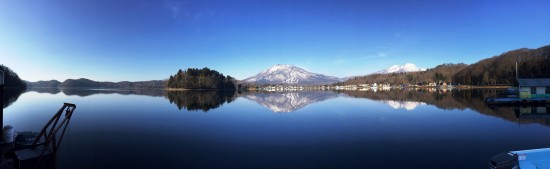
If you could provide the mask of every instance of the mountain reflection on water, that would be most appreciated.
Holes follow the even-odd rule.
[[[499,106],[491,107],[485,104],[484,98],[491,97],[495,97],[506,89],[480,89],[458,90],[419,90],[414,89],[410,90],[392,90],[379,92],[367,91],[338,91],[351,97],[358,98],[367,98],[367,99],[380,101],[384,103],[392,103],[397,102],[403,104],[403,103],[412,102],[435,106],[435,107],[446,110],[458,110],[471,109],[481,114],[501,118],[509,121],[527,124],[530,123],[537,123],[550,126],[550,121],[548,117],[544,116],[532,116],[532,118],[521,118],[517,112],[520,107]]]
[[[54,94],[62,93],[69,96],[74,95],[84,97],[96,94],[142,95],[166,98],[170,103],[175,104],[178,108],[192,111],[199,110],[206,112],[210,110],[215,109],[226,103],[230,103],[240,97],[253,101],[275,112],[293,112],[312,104],[340,97],[362,98],[376,101],[386,104],[395,109],[405,109],[409,111],[416,109],[419,106],[427,105],[446,110],[459,110],[470,109],[485,115],[496,117],[521,124],[530,123],[537,123],[550,126],[550,116],[546,115],[549,111],[541,111],[549,109],[548,107],[540,107],[536,108],[530,107],[525,108],[517,107],[490,107],[485,104],[483,100],[488,97],[494,97],[503,90],[501,89],[483,89],[461,90],[430,90],[414,89],[406,90],[370,91],[317,91],[271,92],[239,92],[228,90],[197,90],[175,91],[166,91],[161,89],[147,90],[112,90],[68,89],[46,88],[32,88],[27,91]],[[17,100],[18,96],[25,91],[8,91],[4,105],[6,107]],[[540,110],[536,113],[528,113],[533,110]]]
[[[385,100],[381,101],[381,102],[386,104],[395,109],[400,109],[413,110],[417,107],[421,105],[425,105],[426,104],[422,102],[408,101],[403,101]]]
[[[323,101],[329,99],[337,98],[341,95],[335,92],[327,91],[306,91],[302,92],[290,92],[258,93],[248,93],[241,96],[247,99],[254,101],[267,108],[275,112],[292,112],[302,108],[310,104]]]

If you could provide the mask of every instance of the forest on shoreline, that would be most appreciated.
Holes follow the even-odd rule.
[[[381,74],[373,74],[365,76],[359,76],[351,78],[340,84],[347,85],[381,83],[396,84],[427,85],[430,83],[440,83],[480,86],[517,86],[516,77],[521,78],[550,78],[550,45],[534,49],[527,49],[525,48],[509,51],[497,56],[490,57],[469,65],[463,63],[453,64],[442,64],[425,71],[403,73]],[[518,72],[516,76],[516,62]]]

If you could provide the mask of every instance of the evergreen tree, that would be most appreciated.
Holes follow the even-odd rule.
[[[228,89],[235,90],[235,80],[231,76],[227,76],[227,77],[220,73],[214,70],[205,67],[205,68],[201,69],[193,68],[189,68],[185,71],[179,70],[175,75],[170,77],[167,83],[167,87],[170,88],[199,89]]]

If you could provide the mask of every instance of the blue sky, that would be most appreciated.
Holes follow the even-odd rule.
[[[445,1],[437,0],[407,0],[403,1],[391,0],[368,1],[282,0],[277,1],[259,0],[242,1],[238,0],[184,0],[58,0],[38,1],[0,0],[0,62],[16,71],[23,79],[31,81],[56,79],[62,81],[66,79],[83,77],[101,81],[133,81],[166,79],[179,69],[208,67],[240,79],[254,75],[276,64],[292,64],[313,72],[341,77],[368,74],[397,64],[414,63],[423,68],[430,68],[443,63],[471,63],[518,48],[536,48],[550,44],[550,0],[496,0],[492,1],[476,0]]]

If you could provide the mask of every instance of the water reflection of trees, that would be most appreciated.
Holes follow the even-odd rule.
[[[57,94],[62,92],[64,94],[68,96],[77,96],[84,97],[93,95],[98,94],[110,94],[133,95],[138,95],[155,96],[159,97],[164,96],[164,90],[162,89],[150,89],[146,90],[138,89],[127,89],[129,90],[121,89],[101,89],[79,88],[60,88],[62,89],[56,88],[29,88],[28,91],[34,91],[32,92],[42,93]]]
[[[201,110],[205,112],[219,107],[225,103],[229,103],[236,99],[235,90],[187,90],[185,91],[166,91],[166,97],[169,99],[170,103],[176,104],[179,109],[194,110]]]
[[[243,97],[257,102],[277,112],[288,112],[293,111],[312,103],[332,98],[339,97],[340,95],[331,91],[315,91],[295,93],[247,92],[240,91],[237,95],[233,90],[200,90],[178,91],[165,91],[161,89],[149,90],[101,90],[77,89],[36,88],[29,88],[28,91],[34,91],[40,93],[47,93],[56,94],[62,92],[66,95],[89,96],[95,94],[108,94],[115,93],[125,95],[143,95],[160,97],[164,97],[168,99],[170,103],[177,105],[179,109],[208,111],[219,107],[225,103],[230,103],[238,97]],[[484,89],[462,90],[435,90],[395,90],[372,92],[374,91],[336,91],[352,97],[359,98],[366,98],[382,102],[396,108],[404,108],[408,110],[413,110],[416,106],[425,104],[448,110],[459,109],[457,110],[471,109],[485,115],[502,118],[510,121],[522,123],[537,123],[550,126],[550,122],[549,118],[539,118],[542,116],[533,115],[528,118],[521,117],[513,110],[518,110],[518,108],[510,107],[489,107],[484,102],[484,98],[496,96],[505,89]],[[19,91],[10,89],[6,89],[4,93],[4,108],[15,102],[24,91]]]
[[[525,123],[537,123],[550,126],[550,121],[544,118],[532,118],[519,120],[519,118],[513,107],[491,107],[485,104],[484,98],[497,96],[499,93],[504,91],[506,89],[473,89],[471,90],[395,90],[372,92],[374,91],[338,91],[351,97],[358,98],[367,98],[372,100],[385,101],[389,100],[407,102],[405,101],[416,102],[420,102],[435,106],[441,109],[451,110],[456,109],[460,110],[471,109],[476,111],[482,114],[505,119],[509,121]]]
[[[30,87],[32,88],[27,88],[27,91],[31,91],[39,93],[43,93],[54,94],[60,93],[62,91],[59,88],[55,87],[56,88],[51,87],[43,88],[34,88]]]
[[[29,88],[30,91],[41,93],[57,94],[62,93],[68,96],[76,96],[85,97],[98,94],[109,94],[132,95],[141,95],[157,97],[165,97],[172,103],[177,105],[179,109],[194,110],[201,110],[205,112],[218,107],[227,102],[228,103],[235,100],[236,95],[234,90],[198,90],[176,91],[166,91],[162,89],[151,89],[145,90],[137,89],[133,90],[109,89],[72,88]]]
[[[3,91],[3,108],[6,108],[12,104],[18,99],[21,94],[25,92],[25,89],[19,88],[5,88]]]
[[[70,96],[74,95],[83,97],[92,95],[97,94],[111,94],[132,95],[138,95],[155,96],[160,97],[164,95],[164,90],[160,89],[156,89],[142,90],[144,89],[128,90],[108,89],[62,89],[61,91],[66,95]]]

